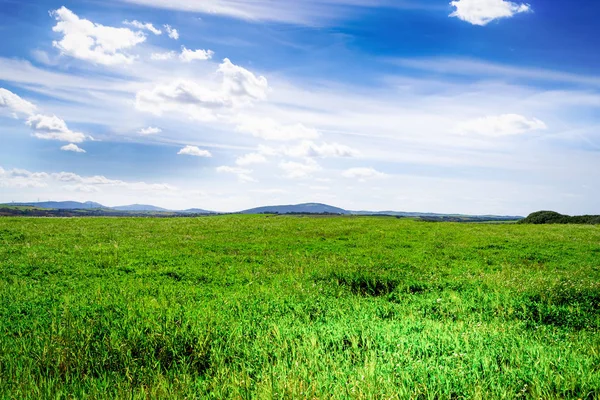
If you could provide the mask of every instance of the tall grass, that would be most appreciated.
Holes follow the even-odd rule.
[[[313,398],[404,399],[477,398],[595,399],[600,397],[600,228],[592,226],[547,226],[429,223],[389,218],[317,218],[250,216],[227,216],[191,219],[0,219],[0,398],[216,398]]]

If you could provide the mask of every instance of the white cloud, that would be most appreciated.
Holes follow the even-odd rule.
[[[292,179],[296,179],[307,178],[311,176],[322,169],[318,163],[311,159],[306,159],[304,163],[301,163],[292,161],[286,162],[281,162],[278,167],[285,172],[285,177]]]
[[[177,80],[170,83],[159,85],[150,90],[143,90],[138,92],[136,98],[136,108],[141,111],[149,112],[159,115],[166,111],[172,111],[186,114],[194,119],[203,120],[214,120],[222,113],[227,112],[234,108],[250,104],[258,100],[262,100],[267,97],[268,83],[265,77],[261,76],[258,77],[251,72],[241,67],[232,64],[229,59],[225,59],[216,72],[220,80],[216,87],[212,87],[207,83],[201,83],[189,80]]]
[[[359,151],[347,146],[336,143],[327,143],[317,144],[311,141],[302,141],[301,143],[295,146],[285,146],[277,148],[273,148],[265,146],[260,146],[259,149],[263,154],[272,155],[283,155],[291,157],[304,158],[324,158],[347,157],[355,157],[359,155]]]
[[[153,60],[164,61],[173,59],[177,54],[175,51],[169,51],[171,52],[153,53],[151,55],[151,59]]]
[[[162,133],[162,129],[161,129],[157,127],[146,127],[148,128],[144,128],[138,131],[139,134],[144,135],[152,135]]]
[[[211,50],[204,50],[200,49],[196,50],[190,50],[183,46],[182,51],[179,57],[182,62],[190,63],[195,60],[210,60],[215,53]]]
[[[351,168],[343,172],[342,175],[343,177],[353,179],[357,179],[360,181],[365,181],[369,179],[378,179],[387,177],[388,175],[378,171],[376,169],[368,167],[370,168]]]
[[[132,21],[126,21],[122,22],[126,25],[134,27],[138,29],[145,30],[147,30],[151,32],[156,35],[161,35],[162,31],[154,27],[155,26],[151,23],[143,23],[136,20]]]
[[[313,128],[309,128],[300,123],[284,125],[270,118],[265,118],[249,116],[240,116],[236,119],[237,123],[236,130],[243,133],[251,134],[252,136],[267,140],[280,141],[288,141],[306,139],[314,139],[320,136],[319,132]]]
[[[56,115],[50,116],[38,114],[32,116],[27,120],[26,124],[36,131],[34,136],[41,139],[52,140],[75,143],[81,143],[87,138],[83,133],[71,131],[68,127],[65,121],[55,116]]]
[[[6,89],[0,87],[0,109],[6,109],[16,117],[18,114],[31,115],[34,113],[37,108],[35,105],[30,102],[23,99],[17,95]]]
[[[457,9],[449,16],[455,17],[475,25],[484,26],[497,19],[511,17],[519,13],[531,12],[531,8],[529,4],[521,3],[517,3],[505,0],[455,0],[449,4]]]
[[[63,151],[66,151],[80,153],[86,153],[86,151],[75,144],[72,143],[61,147],[62,152]]]
[[[455,127],[454,132],[460,134],[475,134],[492,137],[498,137],[523,134],[531,131],[547,129],[546,123],[536,118],[529,119],[523,116],[516,114],[504,114],[504,115],[484,117],[467,121],[460,124]]]
[[[267,159],[261,154],[257,153],[250,153],[238,158],[237,157],[236,163],[237,165],[242,166],[246,166],[255,164],[259,164],[266,163]]]
[[[244,97],[250,98],[256,100],[263,100],[266,98],[268,89],[268,80],[263,76],[257,76],[250,71],[244,68],[234,64],[226,57],[219,66],[218,71],[223,77],[223,87],[226,92],[233,96]]]
[[[58,22],[53,28],[54,32],[63,33],[63,38],[59,41],[54,41],[53,46],[59,49],[61,53],[71,57],[103,65],[130,64],[134,61],[134,57],[124,52],[147,40],[143,32],[135,32],[127,28],[116,28],[97,24],[85,19],[81,19],[70,10],[64,7],[50,13]]]
[[[87,177],[68,172],[61,172],[49,174],[41,173],[46,175],[46,177],[60,183],[67,183],[75,185],[77,184],[110,188],[124,188],[137,191],[172,191],[178,189],[171,185],[162,183],[154,184],[143,182],[126,182],[126,181],[110,179],[100,175]]]
[[[171,26],[167,24],[163,26],[166,30],[168,34],[168,35],[171,39],[178,40],[180,36],[179,35],[178,30],[171,27]]]
[[[207,150],[197,148],[199,147],[193,146],[186,146],[177,153],[179,155],[186,155],[200,157],[212,157],[212,154]]]
[[[244,182],[257,182],[251,175],[253,171],[248,169],[235,167],[226,166],[222,166],[215,169],[220,173],[225,173],[237,175],[239,181]]]

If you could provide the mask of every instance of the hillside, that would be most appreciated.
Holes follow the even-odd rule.
[[[267,213],[276,214],[340,214],[345,215],[351,213],[346,210],[328,205],[319,203],[304,203],[306,204],[290,205],[272,206],[260,207],[242,211],[239,213],[246,214],[263,214]]]

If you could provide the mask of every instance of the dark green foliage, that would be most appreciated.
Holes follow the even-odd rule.
[[[520,221],[520,223],[529,224],[600,224],[600,216],[596,215],[570,216],[551,211],[541,211],[530,214],[527,218]]]
[[[224,216],[186,219],[110,218],[66,219],[0,218],[0,398],[59,398],[304,399],[451,399],[531,398],[536,399],[596,399],[600,394],[600,235],[596,226],[492,224],[431,224],[404,219],[347,217]]]

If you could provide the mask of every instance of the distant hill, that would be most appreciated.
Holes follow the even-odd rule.
[[[134,204],[133,205],[119,206],[115,207],[111,207],[111,209],[119,211],[135,211],[156,212],[166,212],[170,210],[168,210],[163,208],[150,205]]]
[[[28,206],[40,208],[53,209],[65,210],[70,209],[70,210],[77,209],[92,209],[109,208],[98,203],[89,201],[84,203],[72,201],[68,201],[58,202],[50,201],[48,202],[43,202],[21,203],[11,203],[6,205],[19,206]]]
[[[197,208],[193,208],[191,209],[184,210],[180,211],[176,211],[179,213],[192,214],[218,214],[217,212],[211,211],[206,210]]]
[[[520,223],[527,224],[600,224],[600,215],[595,215],[573,216],[565,215],[552,211],[540,211],[531,214],[526,218],[520,221]]]
[[[492,222],[513,221],[524,219],[518,216],[471,215],[426,213],[416,212],[390,211],[351,211],[321,203],[306,203],[294,205],[279,205],[254,208],[238,212],[242,214],[317,214],[350,215],[390,216],[399,217],[418,218],[428,221],[479,222],[488,221]],[[85,202],[66,201],[62,202],[46,202],[16,203],[6,204],[5,208],[9,207],[24,206],[56,210],[79,211],[78,215],[115,215],[132,216],[136,215],[149,216],[172,216],[201,215],[216,215],[221,213],[198,208],[193,208],[179,211],[171,210],[151,205],[137,204],[113,207],[107,207],[95,202]],[[20,213],[27,213],[21,209]]]
[[[427,212],[413,212],[391,211],[350,211],[351,214],[356,215],[382,215],[402,217],[425,218],[466,218],[466,217],[483,219],[490,220],[508,220],[510,221],[523,219],[523,216],[508,216],[486,215],[475,215],[453,214],[425,213]]]
[[[317,203],[305,203],[307,204],[271,206],[261,207],[241,211],[242,214],[264,214],[266,213],[279,214],[342,214],[346,215],[351,213],[346,210],[328,205]]]

